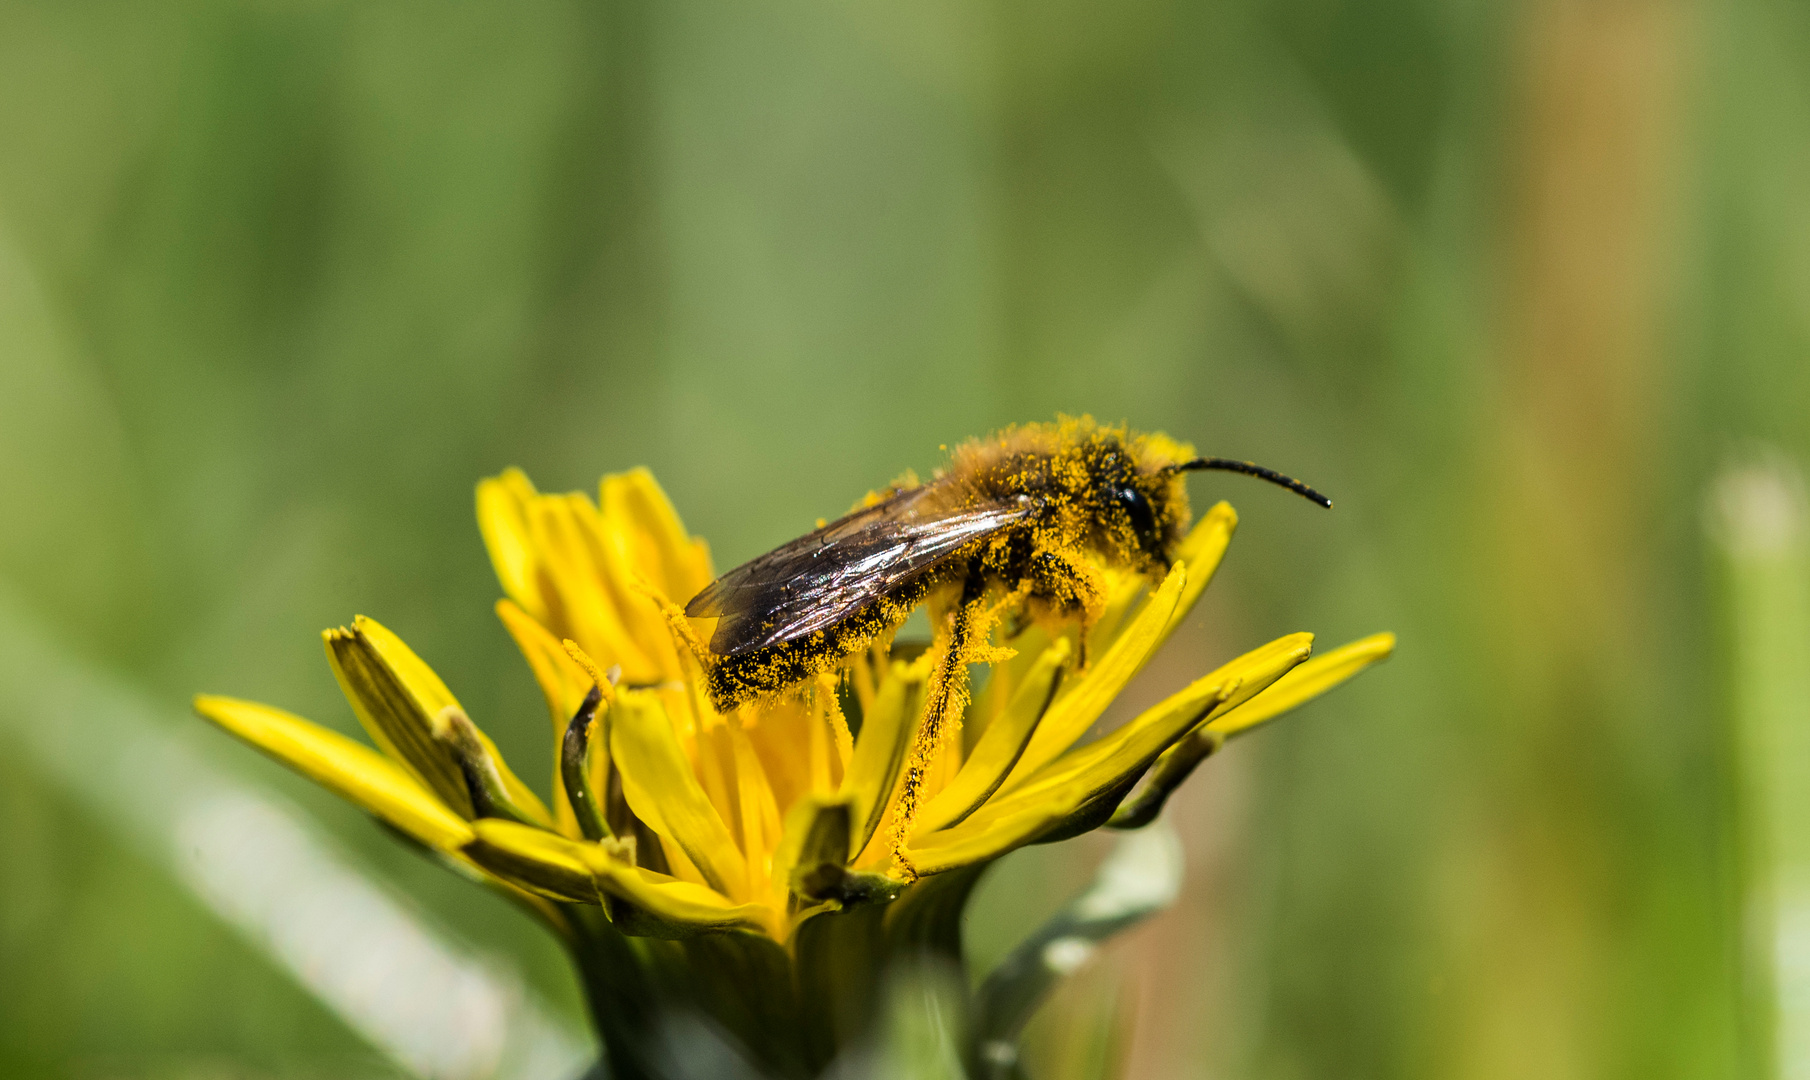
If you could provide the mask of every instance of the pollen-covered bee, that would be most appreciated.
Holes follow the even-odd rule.
[[[1138,434],[1083,418],[1013,427],[956,448],[949,465],[928,483],[894,485],[843,517],[727,572],[691,599],[684,612],[689,618],[717,620],[708,642],[708,687],[714,703],[723,711],[837,668],[941,590],[953,601],[952,650],[959,653],[973,607],[994,591],[1016,601],[1032,618],[1091,622],[1104,604],[1102,567],[1159,575],[1167,570],[1191,517],[1183,475],[1192,470],[1241,472],[1284,486],[1327,508],[1331,500],[1299,481],[1245,461],[1194,457],[1191,449],[1160,434]]]
[[[1032,619],[1091,623],[1105,605],[1103,567],[1156,575],[1166,571],[1191,518],[1183,474],[1193,470],[1230,470],[1272,481],[1330,508],[1330,501],[1303,483],[1247,462],[1194,456],[1190,448],[1159,434],[1139,434],[1082,418],[1014,427],[956,448],[947,467],[928,483],[894,485],[845,516],[730,571],[694,596],[684,610],[687,617],[716,619],[705,656],[710,697],[723,710],[836,669],[883,634],[891,632],[922,602],[947,613],[937,633],[940,658],[926,719],[965,693],[963,679],[977,612],[990,595]]]

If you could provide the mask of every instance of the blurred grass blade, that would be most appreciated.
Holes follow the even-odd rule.
[[[294,810],[213,766],[173,730],[206,728],[183,714],[168,716],[119,680],[56,649],[8,595],[0,592],[0,738],[35,767],[64,785],[132,844],[162,865],[352,1027],[412,1075],[449,1080],[564,1080],[579,1073],[592,1057],[584,1043],[545,1014],[511,975],[451,943],[404,903],[360,872]]]
[[[1017,1036],[1056,984],[1088,963],[1104,940],[1170,905],[1179,893],[1184,871],[1184,854],[1178,838],[1166,822],[1160,821],[1124,836],[1099,869],[1091,885],[1015,949],[988,976],[976,995],[970,1058],[975,1076],[1002,1079],[1020,1076]]]
[[[957,966],[929,957],[897,967],[886,988],[885,1009],[878,1046],[846,1055],[832,1065],[824,1080],[969,1080],[961,1061],[963,985]]]
[[[1723,563],[1741,838],[1745,861],[1746,1014],[1750,1022],[1747,1044],[1756,1076],[1810,1077],[1810,570],[1806,560],[1804,500],[1800,475],[1782,461],[1728,469],[1712,489],[1710,528]]]

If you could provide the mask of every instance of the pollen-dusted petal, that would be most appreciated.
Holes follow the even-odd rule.
[[[656,696],[644,691],[619,692],[609,726],[610,748],[631,810],[655,832],[672,841],[692,863],[708,885],[729,897],[746,897],[747,878],[744,860],[723,820],[700,785],[679,744],[665,710]]]
[[[1393,633],[1380,633],[1356,641],[1302,663],[1246,703],[1213,719],[1208,726],[1211,730],[1229,738],[1275,718],[1330,690],[1392,654],[1396,639]]]
[[[1069,682],[1043,718],[1004,784],[1008,790],[1064,752],[1080,738],[1149,658],[1159,644],[1191,575],[1185,565],[1178,562],[1112,646],[1083,674]]]
[[[937,833],[918,834],[904,856],[919,873],[931,873],[1004,852],[1035,838],[1052,824],[1069,818],[1108,794],[1126,788],[1172,743],[1204,720],[1249,700],[1309,656],[1313,636],[1295,633],[1259,648],[1203,677],[1104,738],[1070,753],[1033,775],[1029,782],[988,802],[962,823]]]
[[[1073,769],[1070,760],[1107,740],[1066,757],[1022,790],[992,799],[959,824],[939,832],[915,835],[903,856],[919,874],[929,874],[997,856],[1030,841],[1122,781],[1122,772],[1147,766],[1166,745],[1187,732],[1236,690],[1239,681],[1217,672],[1203,678],[1149,710],[1115,734],[1118,753],[1089,754],[1091,768]],[[1135,730],[1135,743],[1120,734]]]
[[[510,468],[500,475],[480,482],[476,491],[477,514],[480,531],[499,580],[507,595],[534,617],[544,619],[548,611],[536,576],[537,560],[528,519],[528,508],[539,496],[533,484],[520,469]]]
[[[474,863],[519,886],[552,898],[591,904],[602,903],[590,867],[579,855],[584,845],[538,828],[496,819],[484,819],[473,823],[475,838],[465,846],[464,852]]]
[[[220,696],[201,695],[193,703],[198,714],[432,848],[446,851],[458,848],[473,836],[471,826],[421,787],[417,781],[390,759],[340,734],[273,707]]]
[[[476,816],[463,772],[452,748],[433,737],[433,718],[448,707],[459,708],[457,701],[436,674],[394,634],[371,618],[357,616],[352,627],[328,631],[323,635],[329,658],[343,690],[365,728],[378,745],[407,768],[447,805],[465,817]],[[539,798],[508,769],[493,742],[479,729],[477,739],[496,766],[511,803],[523,809],[536,823],[551,825],[551,819]]]
[[[620,524],[619,534],[626,543],[626,552],[635,571],[681,605],[708,585],[713,576],[707,544],[687,532],[665,492],[647,468],[637,468],[626,472],[604,476],[600,486],[600,510],[605,519]]]
[[[1062,637],[1043,651],[999,716],[993,719],[953,782],[928,803],[920,813],[918,829],[927,833],[960,821],[992,796],[1018,761],[1058,689],[1073,648],[1068,639]]]
[[[930,653],[911,665],[894,661],[876,691],[871,708],[867,709],[841,789],[854,806],[852,852],[859,854],[879,831],[912,742],[922,708]]]

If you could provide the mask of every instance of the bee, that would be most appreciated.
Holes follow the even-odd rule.
[[[1104,606],[1103,567],[1122,568],[1156,577],[1167,571],[1191,517],[1183,475],[1196,470],[1228,470],[1271,481],[1328,508],[1332,501],[1301,482],[1246,461],[1195,457],[1166,437],[1101,426],[1086,418],[1012,427],[957,448],[948,467],[927,483],[903,482],[877,494],[852,512],[722,575],[688,601],[686,617],[716,620],[706,656],[709,695],[721,712],[843,666],[936,593],[953,602],[952,653],[963,651],[962,635],[985,596],[996,591],[1038,620],[1090,624]]]
[[[1104,610],[1108,567],[1158,577],[1167,572],[1191,518],[1184,474],[1202,469],[1237,472],[1278,484],[1330,509],[1331,501],[1304,483],[1246,461],[1200,457],[1168,437],[1097,424],[1086,416],[1012,427],[956,448],[947,467],[926,484],[907,480],[871,496],[854,511],[724,574],[693,597],[683,611],[688,618],[717,620],[702,656],[709,696],[720,712],[846,666],[874,642],[896,631],[912,611],[928,601],[936,629],[932,672],[901,812],[908,819],[923,769],[967,702],[967,664],[978,656],[988,614],[1008,610],[1020,620],[1079,625],[1083,632]]]

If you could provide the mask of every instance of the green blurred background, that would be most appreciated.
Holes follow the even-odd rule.
[[[447,936],[519,970],[552,1014],[579,1026],[576,990],[556,947],[518,912],[395,845],[357,813],[185,715],[197,689],[255,697],[352,731],[315,634],[362,611],[384,620],[439,669],[526,776],[545,776],[544,708],[490,606],[497,593],[472,517],[472,483],[514,463],[547,489],[591,488],[601,472],[648,464],[725,567],[796,534],[907,467],[933,468],[940,446],[1004,423],[1088,410],[1303,476],[1337,498],[1332,514],[1239,478],[1196,478],[1195,501],[1233,498],[1244,523],[1210,598],[1133,695],[1147,699],[1271,635],[1310,628],[1328,645],[1387,628],[1403,639],[1392,663],[1205,766],[1170,812],[1189,846],[1189,886],[1177,907],[1121,942],[1038,1021],[1042,1075],[1059,1080],[1094,1034],[1122,1021],[1126,1075],[1143,1078],[1705,1077],[1766,1075],[1767,1027],[1744,968],[1742,790],[1719,559],[1703,528],[1705,490],[1728,461],[1810,456],[1810,8],[1792,0],[1155,0],[885,4],[858,0],[397,3],[0,1],[0,589],[24,636],[155,703],[170,732],[226,772],[295,804]],[[0,1076],[94,1078],[390,1076],[395,1069],[30,750],[31,709],[0,716]],[[1013,857],[974,913],[972,947],[983,964],[1083,878],[1100,847],[1085,842]]]

